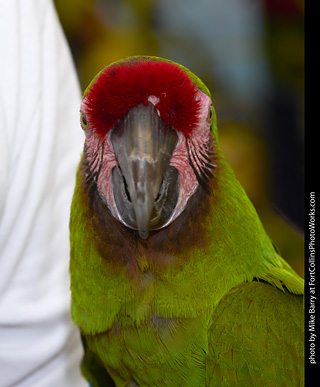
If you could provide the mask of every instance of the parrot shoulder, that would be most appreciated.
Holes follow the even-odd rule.
[[[272,386],[303,385],[304,365],[304,321],[303,296],[290,293],[287,288],[280,289],[263,281],[254,281],[247,283],[241,283],[230,290],[220,301],[214,311],[208,332],[208,352],[206,360],[207,378],[210,386],[233,385],[257,385]]]

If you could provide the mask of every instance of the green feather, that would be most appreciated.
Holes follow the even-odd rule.
[[[302,297],[294,296],[287,291],[279,292],[276,288],[265,283],[253,282],[237,285],[223,297],[213,313],[212,320],[208,332],[209,349],[206,363],[208,386],[302,386],[304,379],[303,344],[304,339],[302,327],[304,323],[303,302]]]

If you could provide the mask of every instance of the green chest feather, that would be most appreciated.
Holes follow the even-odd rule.
[[[89,346],[102,360],[110,375],[121,385],[125,381],[134,380],[140,386],[148,385],[159,386],[177,386],[181,385],[200,386],[204,384],[206,376],[205,365],[205,360],[208,344],[207,340],[208,314],[201,315],[196,318],[183,319],[175,318],[163,318],[154,314],[139,325],[126,316],[121,316],[118,323],[106,332],[95,335],[87,338]]]

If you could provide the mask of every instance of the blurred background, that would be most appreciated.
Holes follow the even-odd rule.
[[[55,5],[73,55],[81,86],[83,91],[96,73],[111,62],[128,56],[141,54],[160,56],[181,63],[199,76],[211,90],[218,119],[220,146],[258,212],[267,232],[282,255],[300,275],[304,277],[304,71],[304,0],[67,0],[54,0]]]

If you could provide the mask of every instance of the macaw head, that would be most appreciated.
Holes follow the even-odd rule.
[[[128,228],[137,230],[141,239],[147,239],[151,231],[163,229],[172,223],[185,209],[190,198],[196,194],[199,185],[205,190],[210,190],[210,185],[213,177],[214,163],[213,139],[216,128],[216,118],[209,91],[199,79],[187,69],[173,62],[153,57],[132,57],[109,65],[97,75],[85,91],[80,110],[82,127],[86,136],[84,155],[87,164],[86,175],[86,183],[97,192],[100,198],[107,206],[112,216]]]

